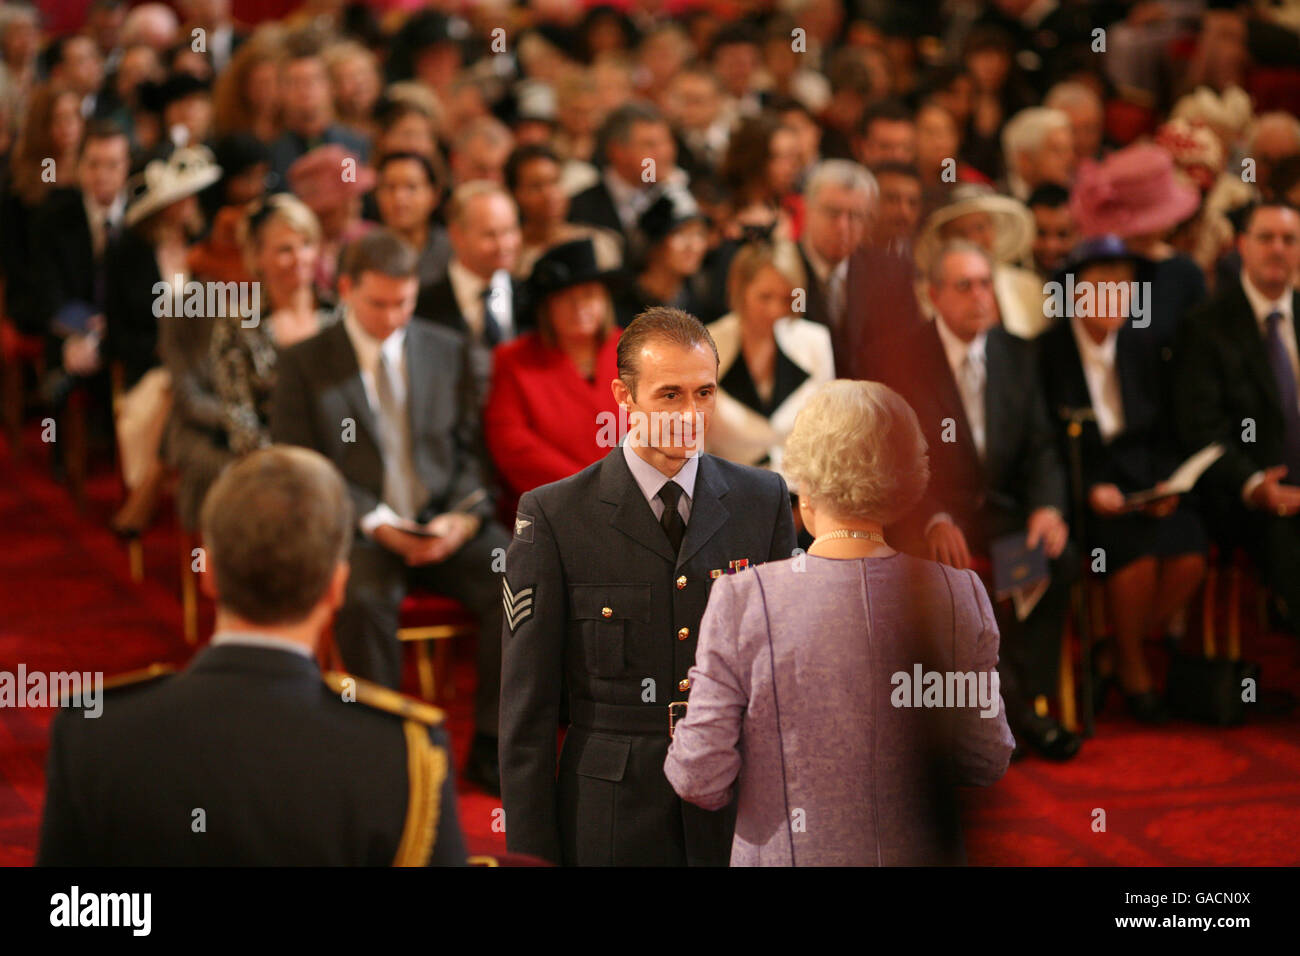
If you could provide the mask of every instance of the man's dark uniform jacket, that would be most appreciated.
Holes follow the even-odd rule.
[[[662,769],[669,744],[669,702],[687,700],[698,632],[714,573],[791,556],[795,540],[787,486],[778,475],[701,455],[689,519],[678,557],[626,463],[622,448],[615,448],[601,461],[568,478],[528,492],[521,499],[506,569],[501,742],[501,769],[508,849],[572,865],[727,865],[733,832],[734,808],[710,813],[678,799]],[[566,695],[570,720],[557,772],[556,730]]]
[[[90,720],[77,707],[61,711],[54,721],[48,760],[47,795],[37,864],[86,866],[183,865],[325,865],[465,864],[466,853],[457,815],[453,770],[439,710],[359,682],[354,695],[331,674],[327,684],[313,659],[285,650],[223,643],[206,649],[180,674],[137,680],[104,692],[101,716]]]

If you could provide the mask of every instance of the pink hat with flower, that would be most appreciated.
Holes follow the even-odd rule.
[[[1197,210],[1201,199],[1199,191],[1176,175],[1173,158],[1167,149],[1151,143],[1141,143],[1116,151],[1100,162],[1086,161],[1080,166],[1071,195],[1070,206],[1084,238],[1110,233],[1126,238],[1164,231],[1186,220]]]

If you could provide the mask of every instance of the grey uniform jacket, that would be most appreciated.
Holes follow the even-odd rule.
[[[727,865],[735,814],[728,810],[709,812],[680,801],[662,772],[669,743],[669,703],[687,700],[698,631],[714,573],[790,556],[796,544],[787,486],[778,475],[702,454],[687,528],[677,558],[626,463],[621,447],[567,479],[528,492],[521,499],[506,569],[500,756],[508,848],[558,862],[585,865]],[[565,701],[570,721],[557,769],[556,733]]]

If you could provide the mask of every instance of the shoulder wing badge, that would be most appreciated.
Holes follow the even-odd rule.
[[[534,587],[521,588],[517,591],[512,591],[508,582],[503,575],[502,579],[503,591],[503,604],[506,621],[512,634],[523,623],[532,616],[534,608]]]
[[[527,543],[533,542],[533,530],[534,522],[532,516],[518,511],[516,518],[514,528],[514,534],[515,538]]]

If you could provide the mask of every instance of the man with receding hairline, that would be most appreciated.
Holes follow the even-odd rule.
[[[780,475],[731,463],[701,452],[717,392],[717,351],[707,331],[693,315],[659,306],[636,317],[619,340],[619,374],[610,386],[629,423],[626,442],[580,473],[526,493],[519,503],[504,583],[501,767],[508,848],[559,863],[581,865],[727,865],[735,810],[706,811],[679,800],[662,771],[673,726],[686,712],[699,626],[713,579],[765,561],[787,558],[796,547],[788,490]],[[569,727],[557,765],[554,732],[567,703]]]

